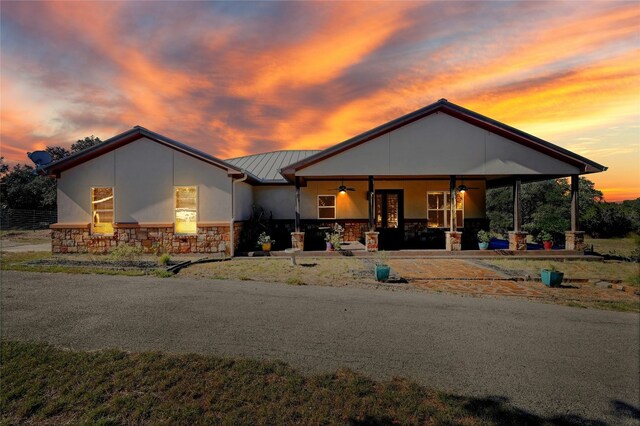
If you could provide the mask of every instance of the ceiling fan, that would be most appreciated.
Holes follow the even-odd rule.
[[[343,194],[347,192],[348,191],[356,191],[356,189],[351,187],[348,187],[344,185],[344,179],[342,179],[341,184],[338,188],[331,189]]]
[[[456,187],[457,192],[464,194],[467,190],[471,190],[480,189],[479,187],[469,187],[464,184],[464,180],[458,187]]]

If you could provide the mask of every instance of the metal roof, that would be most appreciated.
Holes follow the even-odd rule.
[[[322,152],[319,150],[282,150],[234,158],[225,160],[228,163],[250,174],[262,183],[287,183],[286,179],[280,174],[280,169],[291,164],[296,163],[310,156]]]

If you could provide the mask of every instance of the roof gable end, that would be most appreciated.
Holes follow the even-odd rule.
[[[62,171],[67,170],[78,165],[112,151],[118,148],[140,139],[145,138],[173,149],[227,171],[230,176],[240,176],[244,175],[243,171],[236,167],[222,160],[182,143],[169,138],[140,126],[136,126],[131,129],[84,150],[70,155],[62,159],[48,165],[44,168],[49,174],[59,176]]]

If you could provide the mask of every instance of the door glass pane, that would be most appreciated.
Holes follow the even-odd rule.
[[[382,223],[383,215],[383,208],[382,203],[383,201],[382,194],[376,194],[375,199],[376,224],[376,228],[377,226],[379,228],[383,226],[383,221]]]
[[[387,194],[387,228],[398,228],[398,194]]]

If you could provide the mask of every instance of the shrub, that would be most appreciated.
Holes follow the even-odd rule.
[[[121,261],[129,261],[131,262],[137,260],[142,255],[143,251],[142,247],[138,247],[130,245],[120,245],[110,252],[109,256],[112,260]]]
[[[159,257],[158,262],[159,264],[164,266],[168,265],[171,259],[171,257],[169,253],[164,253]]]

